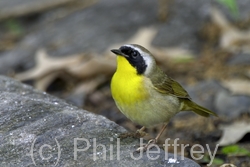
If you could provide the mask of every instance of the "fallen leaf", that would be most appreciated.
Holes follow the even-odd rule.
[[[249,80],[237,79],[230,79],[232,80],[228,80],[222,81],[222,85],[229,89],[232,93],[233,94],[249,95],[250,95],[250,82]]]
[[[238,167],[233,164],[230,164],[226,163],[228,164],[224,164],[219,167]]]
[[[219,127],[223,130],[223,134],[221,138],[217,143],[221,146],[224,146],[237,143],[240,140],[248,133],[250,132],[250,123],[242,122],[236,122],[230,125]]]
[[[80,89],[78,86],[74,89],[81,93],[88,93],[87,89],[92,90],[97,87],[101,84],[109,79],[114,72],[116,67],[115,62],[115,57],[109,55],[107,56],[97,56],[94,54],[80,54],[72,55],[65,57],[61,58],[51,57],[47,54],[45,50],[38,50],[35,58],[36,66],[32,68],[25,72],[16,74],[15,78],[16,78],[22,81],[25,80],[34,80],[34,85],[37,89],[45,91],[48,87],[56,78],[65,76],[65,73],[80,80]],[[86,82],[87,78],[90,81]],[[99,78],[103,78],[100,80]],[[94,78],[97,77],[97,79]]]
[[[211,17],[214,23],[219,26],[221,30],[220,45],[221,48],[225,49],[234,53],[240,51],[247,53],[250,53],[250,30],[246,31],[241,30],[237,28],[231,24],[229,22],[222,14],[219,10],[214,7],[211,11]]]
[[[75,76],[82,79],[91,78],[96,77],[94,76],[102,75],[111,76],[114,72],[116,67],[115,56],[105,56],[107,57],[101,56],[92,56],[92,58],[88,61],[82,63],[77,66],[72,66],[69,70],[70,73]]]
[[[52,72],[53,71],[66,70],[72,66],[75,66],[82,62],[85,57],[86,59],[86,55],[82,54],[74,55],[61,58],[51,57],[50,57],[44,49],[40,49],[42,50],[38,50],[35,57],[36,66],[33,68],[29,69],[29,70],[22,73],[19,73],[15,75],[15,78],[22,81],[24,80],[35,79],[40,78]]]

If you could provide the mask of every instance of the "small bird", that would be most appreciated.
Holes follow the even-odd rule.
[[[155,144],[165,129],[167,124],[174,115],[181,111],[192,111],[201,116],[208,117],[210,114],[216,116],[217,114],[193,102],[185,89],[177,82],[164,73],[156,64],[154,57],[148,50],[141,46],[136,44],[122,45],[119,49],[111,49],[112,52],[117,55],[117,68],[112,78],[111,85],[111,90],[112,96],[117,106],[122,113],[133,122],[143,126],[137,133],[143,133],[145,128],[160,124],[164,124],[156,138],[149,141],[147,145],[144,147],[144,151],[151,144]]]

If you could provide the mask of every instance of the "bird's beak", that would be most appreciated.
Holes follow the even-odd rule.
[[[110,51],[119,56],[128,57],[130,56],[126,55],[123,53],[118,49],[113,49]]]

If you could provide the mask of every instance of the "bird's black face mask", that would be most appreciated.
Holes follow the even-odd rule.
[[[145,61],[139,52],[133,48],[132,48],[128,46],[123,46],[119,49],[124,55],[128,55],[124,58],[126,58],[132,66],[136,68],[138,76],[139,75],[140,75],[144,73],[146,69],[147,65],[146,65]]]

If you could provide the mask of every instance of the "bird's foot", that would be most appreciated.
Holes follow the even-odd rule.
[[[135,134],[136,136],[136,138],[140,138],[145,136],[149,134],[147,133],[143,130],[142,129],[138,129]]]
[[[119,139],[120,137],[121,139],[130,137],[135,138],[140,138],[145,136],[148,135],[148,134],[141,129],[139,129],[135,132],[131,132],[123,133],[119,135]]]
[[[136,151],[137,152],[143,151],[144,152],[148,149],[149,145],[151,148],[151,146],[156,144],[157,143],[157,139],[153,139],[149,140],[149,142],[141,147],[137,148]]]

